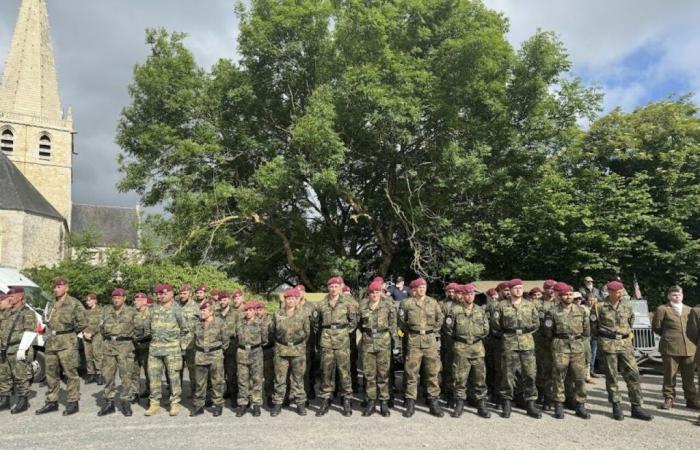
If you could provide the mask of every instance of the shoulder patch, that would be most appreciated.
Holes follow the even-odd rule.
[[[451,325],[453,322],[453,318],[450,316],[449,316],[445,319],[445,323],[448,325]]]
[[[553,322],[550,318],[546,319],[544,323],[547,328],[551,328],[553,324]]]
[[[317,318],[318,316],[319,315],[317,310],[313,310],[312,314],[313,318]]]
[[[597,321],[597,317],[596,314],[591,314],[590,317],[590,321],[594,322]]]
[[[494,319],[498,319],[500,315],[498,311],[499,310],[497,310],[493,312],[493,317]]]

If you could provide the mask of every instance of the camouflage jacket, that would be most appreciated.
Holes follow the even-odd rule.
[[[186,320],[183,316],[182,311],[177,303],[171,302],[169,307],[164,307],[160,304],[155,304],[150,308],[147,325],[147,329],[152,338],[150,346],[149,354],[153,356],[166,356],[180,353],[189,346],[191,339],[191,331]]]
[[[313,312],[314,325],[316,332],[320,333],[320,348],[342,349],[350,347],[350,333],[354,331],[357,325],[358,317],[358,310],[357,303],[352,297],[341,295],[338,299],[334,307],[331,306],[329,298],[327,294],[322,301],[317,304]]]
[[[134,338],[135,348],[141,349],[148,348],[150,345],[151,338],[150,331],[148,327],[149,313],[150,308],[146,307],[143,311],[135,311],[134,318]]]
[[[44,334],[46,339],[45,344],[45,348],[47,352],[55,352],[63,350],[77,348],[77,334],[83,331],[87,325],[87,320],[85,316],[85,310],[82,304],[76,299],[68,295],[58,304],[55,299],[49,302],[45,310],[43,323],[47,328]]]
[[[257,317],[247,320],[242,316],[236,324],[236,344],[238,348],[236,357],[246,359],[251,351],[261,350],[262,346],[267,345],[268,329],[265,323]]]
[[[599,349],[606,353],[622,353],[632,351],[632,341],[633,331],[632,327],[634,320],[634,313],[630,301],[620,300],[616,306],[612,306],[607,300],[597,304],[595,311],[590,314],[591,328],[591,334],[597,338]]]
[[[533,333],[539,329],[540,321],[538,308],[536,304],[523,298],[518,305],[514,305],[510,300],[501,302],[491,316],[491,325],[494,335],[501,337],[502,347],[503,351],[517,351],[534,350],[534,342]]]
[[[453,303],[447,312],[443,328],[445,335],[450,337],[453,343],[453,351],[461,354],[469,358],[477,358],[486,356],[483,341],[489,334],[490,330],[488,316],[485,310],[474,303],[471,310],[465,304]]]
[[[409,347],[418,348],[434,348],[437,344],[437,339],[442,326],[444,317],[441,305],[433,298],[425,296],[421,303],[414,297],[408,298],[401,302],[398,313],[398,325],[406,337],[406,342]]]
[[[362,345],[363,351],[373,353],[381,351],[390,351],[392,347],[392,341],[398,345],[397,326],[397,311],[392,300],[380,299],[375,308],[369,300],[361,302],[361,308],[359,312],[359,328],[362,334]]]
[[[179,302],[178,306],[179,305],[182,311],[183,317],[187,323],[188,329],[193,330],[200,320],[200,316],[199,307],[197,301],[193,299],[191,299],[184,303]],[[193,345],[191,340],[189,347],[190,349]]]
[[[306,342],[310,333],[310,320],[307,312],[302,309],[295,309],[292,315],[288,315],[285,309],[279,309],[272,317],[270,321],[270,333],[273,337],[275,342],[275,354],[282,356],[287,356],[292,357],[305,355],[306,349]]]
[[[547,301],[543,299],[535,303],[537,304],[539,319],[540,317],[540,328],[534,333],[534,337],[537,345],[549,346],[549,344],[551,337],[547,332],[545,325],[545,317],[550,310],[557,305],[552,301]]]
[[[545,315],[544,326],[544,332],[551,341],[551,348],[554,353],[583,353],[585,350],[585,343],[584,338],[590,336],[590,324],[587,310],[584,307],[574,304],[567,307],[562,303],[548,309]]]
[[[134,322],[135,310],[131,307],[124,305],[123,304],[119,312],[113,307],[107,307],[103,309],[102,318],[101,333],[104,339],[103,350],[103,354],[114,356],[129,353],[134,351],[133,339],[134,335]]]
[[[103,308],[99,305],[97,305],[93,308],[85,308],[85,314],[87,322],[87,327],[82,331],[89,333],[94,336],[100,333],[100,326],[102,318]]]
[[[0,346],[9,354],[16,354],[24,332],[36,332],[37,324],[37,320],[34,312],[24,305],[16,311],[10,309],[3,311],[5,318],[0,325]]]
[[[207,324],[200,320],[195,326],[194,333],[195,365],[209,365],[213,363],[217,360],[223,358],[223,352],[229,347],[230,336],[226,328],[223,320],[215,316],[212,321]]]
[[[229,340],[233,339],[235,342],[236,325],[240,317],[240,313],[238,309],[234,308],[233,306],[229,306],[224,316],[224,310],[220,309],[217,315],[220,318],[224,325],[225,330],[229,337]]]

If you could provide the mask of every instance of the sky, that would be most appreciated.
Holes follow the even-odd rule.
[[[73,191],[74,202],[116,206],[134,206],[139,200],[135,193],[118,193],[116,185],[120,178],[116,160],[119,149],[114,142],[120,112],[130,101],[127,88],[131,81],[134,66],[144,61],[147,54],[144,30],[151,27],[161,27],[188,33],[186,44],[203,67],[209,68],[220,58],[236,58],[237,23],[233,10],[234,0],[48,0],[49,16],[63,108],[72,105],[77,133]],[[648,102],[690,92],[700,93],[700,32],[696,31],[700,18],[700,0],[484,0],[486,5],[504,14],[510,21],[509,41],[516,47],[539,29],[555,32],[564,43],[573,62],[573,73],[587,84],[599,86],[605,94],[604,111],[618,107],[629,111]],[[0,58],[3,69],[21,0],[0,0]]]

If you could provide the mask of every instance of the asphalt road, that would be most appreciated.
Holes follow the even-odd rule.
[[[145,402],[134,407],[134,416],[127,418],[118,413],[104,417],[96,417],[102,393],[95,384],[83,385],[79,414],[63,418],[60,412],[36,417],[33,411],[44,403],[45,387],[35,386],[30,410],[18,416],[10,415],[8,411],[0,412],[0,445],[2,449],[17,448],[118,449],[139,448],[229,448],[274,449],[317,448],[333,449],[382,448],[535,448],[658,448],[697,449],[700,445],[700,427],[693,424],[699,413],[680,406],[671,411],[659,411],[661,378],[657,375],[644,375],[645,406],[657,416],[651,423],[629,418],[629,404],[625,404],[626,419],[622,422],[612,420],[602,378],[589,387],[589,409],[594,417],[587,421],[577,418],[568,410],[566,420],[556,420],[547,412],[541,420],[532,419],[516,408],[511,419],[502,419],[495,410],[490,420],[477,417],[473,408],[468,408],[460,420],[447,416],[441,419],[430,416],[425,406],[421,404],[412,420],[401,417],[401,401],[388,419],[376,414],[369,418],[361,417],[359,400],[354,403],[356,409],[350,418],[341,417],[337,403],[326,417],[315,418],[316,401],[305,418],[286,408],[279,417],[273,418],[266,411],[257,419],[248,414],[238,419],[228,407],[222,416],[215,418],[208,413],[191,419],[186,409],[177,417],[169,417],[166,411],[155,417],[143,417]],[[192,407],[187,400],[184,406]]]

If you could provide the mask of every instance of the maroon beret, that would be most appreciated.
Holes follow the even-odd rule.
[[[265,307],[265,303],[262,301],[256,301],[255,304],[255,308],[258,309],[264,309]]]
[[[549,280],[545,280],[543,284],[543,289],[552,289],[556,283],[556,281],[552,279],[547,279]]]
[[[55,279],[53,283],[53,287],[61,286],[70,284],[66,278],[61,277],[56,279]]]
[[[148,305],[152,305],[154,302],[153,298],[152,298],[149,296],[147,296],[147,303]]]
[[[283,295],[285,299],[288,298],[293,297],[297,297],[299,296],[299,292],[298,289],[294,288],[292,288],[287,290],[286,290]]]
[[[122,288],[116,288],[112,291],[111,295],[112,297],[119,296],[125,296],[126,294],[125,290]]]
[[[409,287],[412,289],[422,286],[427,286],[427,283],[425,279],[421,278],[414,279],[416,280],[411,281]]]
[[[457,286],[459,286],[458,283],[452,282],[449,282],[445,288],[446,291],[452,290],[456,290]]]
[[[534,287],[528,292],[531,294],[538,293],[542,293],[542,289],[538,287]]]
[[[205,300],[200,304],[199,309],[202,310],[207,309],[215,304],[212,300]]]
[[[622,282],[615,280],[608,282],[606,286],[609,292],[610,291],[615,291],[624,289],[624,286]]]
[[[497,290],[493,288],[491,288],[486,291],[486,294],[491,297],[495,297],[497,294]]]
[[[218,300],[220,300],[224,298],[229,298],[229,295],[227,291],[220,291],[217,296]]]
[[[342,292],[345,293],[350,293],[350,289],[348,285],[343,284],[342,288]]]
[[[207,287],[203,284],[199,284],[201,285],[198,285],[195,291],[195,292],[202,291],[207,291]]]
[[[179,288],[179,292],[191,291],[190,290],[190,286],[187,284],[182,284]]]
[[[375,281],[370,284],[368,288],[368,293],[382,292],[382,282],[379,282]]]
[[[256,307],[256,302],[252,301],[248,300],[250,301],[245,302],[242,309],[247,310],[255,309]]]
[[[371,283],[380,282],[378,283],[382,284],[384,283],[384,279],[382,277],[378,276],[376,277],[374,277]]]
[[[237,289],[233,291],[232,294],[233,297],[238,296],[242,296],[243,294],[243,292],[239,289]]]
[[[471,283],[464,285],[462,285],[462,292],[465,293],[475,293],[477,290],[475,285]]]
[[[561,282],[557,282],[553,287],[554,291],[561,294],[565,293],[572,292],[572,288],[567,283]]]
[[[145,299],[147,300],[148,298],[146,294],[142,292],[136,292],[138,293],[134,294],[134,299]]]
[[[523,285],[523,281],[522,280],[518,278],[514,278],[508,282],[508,286],[511,288],[515,286],[521,286]]]
[[[503,281],[498,284],[496,288],[498,290],[509,289],[510,287],[510,286],[509,282],[505,281]]]
[[[342,285],[344,284],[342,277],[338,276],[336,276],[329,278],[327,281],[327,285],[335,284]]]

